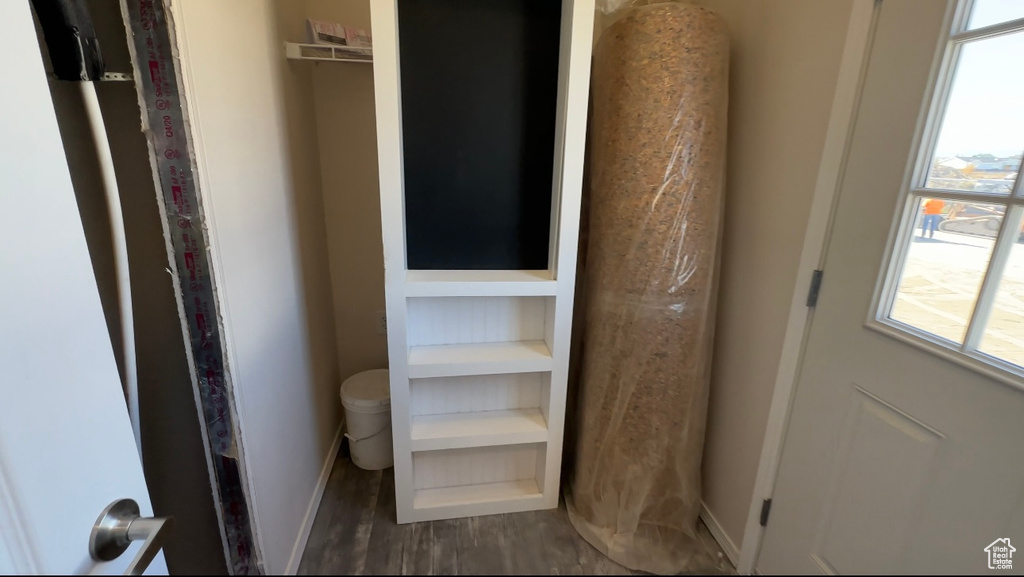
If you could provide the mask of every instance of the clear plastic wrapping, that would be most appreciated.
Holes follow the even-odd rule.
[[[585,279],[585,313],[575,465],[571,475],[570,518],[583,537],[615,561],[633,569],[664,574],[703,569],[693,563],[702,556],[696,533],[701,496],[700,467],[704,437],[716,300],[725,157],[728,62],[728,36],[724,22],[715,13],[695,5],[671,2],[625,7],[603,33],[594,54],[589,154],[590,210]],[[621,0],[604,0],[605,8]]]

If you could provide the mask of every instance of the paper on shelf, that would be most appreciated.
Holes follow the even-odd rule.
[[[360,28],[348,27],[337,23],[312,19],[307,19],[307,26],[308,42],[314,44],[324,44],[337,46],[364,47],[371,47],[371,37],[366,31]]]

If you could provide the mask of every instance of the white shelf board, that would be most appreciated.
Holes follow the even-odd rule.
[[[557,284],[548,270],[411,270],[406,273],[406,297],[485,296],[552,296],[556,294]]]
[[[413,416],[411,434],[413,451],[421,451],[502,445],[546,442],[548,438],[547,422],[538,408],[525,409]]]
[[[429,509],[454,506],[477,505],[486,503],[501,502],[508,505],[516,501],[538,501],[543,498],[535,479],[516,481],[416,490],[414,496],[413,505],[414,509]]]
[[[338,62],[372,63],[372,47],[338,46],[323,44],[310,44],[285,42],[285,51],[287,59]]]
[[[409,378],[427,378],[438,377],[551,371],[553,362],[550,350],[544,341],[515,341],[506,342],[424,346],[410,347],[408,357],[408,368]]]

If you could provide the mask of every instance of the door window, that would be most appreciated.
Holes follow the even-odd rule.
[[[904,193],[897,238],[882,282],[875,321],[888,329],[895,329],[907,340],[971,361],[974,366],[994,367],[1018,380],[1024,373],[1024,182],[1021,176],[1021,161],[1024,150],[1024,77],[1020,73],[1020,63],[1024,61],[1024,0],[963,0],[959,6],[948,39],[911,179]]]

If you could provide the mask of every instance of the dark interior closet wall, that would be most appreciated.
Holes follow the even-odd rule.
[[[398,0],[403,132],[407,253],[409,269],[547,269],[548,261],[561,7],[561,2],[546,0]]]
[[[227,574],[225,559],[212,493],[178,311],[167,266],[167,256],[146,140],[140,129],[141,115],[133,82],[101,82],[97,90],[111,149],[126,227],[135,328],[144,470],[155,514],[175,517],[176,525],[163,548],[170,574]],[[103,308],[117,364],[123,371],[120,325],[109,223],[97,157],[81,98],[74,83],[51,79],[50,88]],[[119,1],[89,0],[89,6],[108,72],[132,72]],[[45,66],[51,65],[43,44]]]

